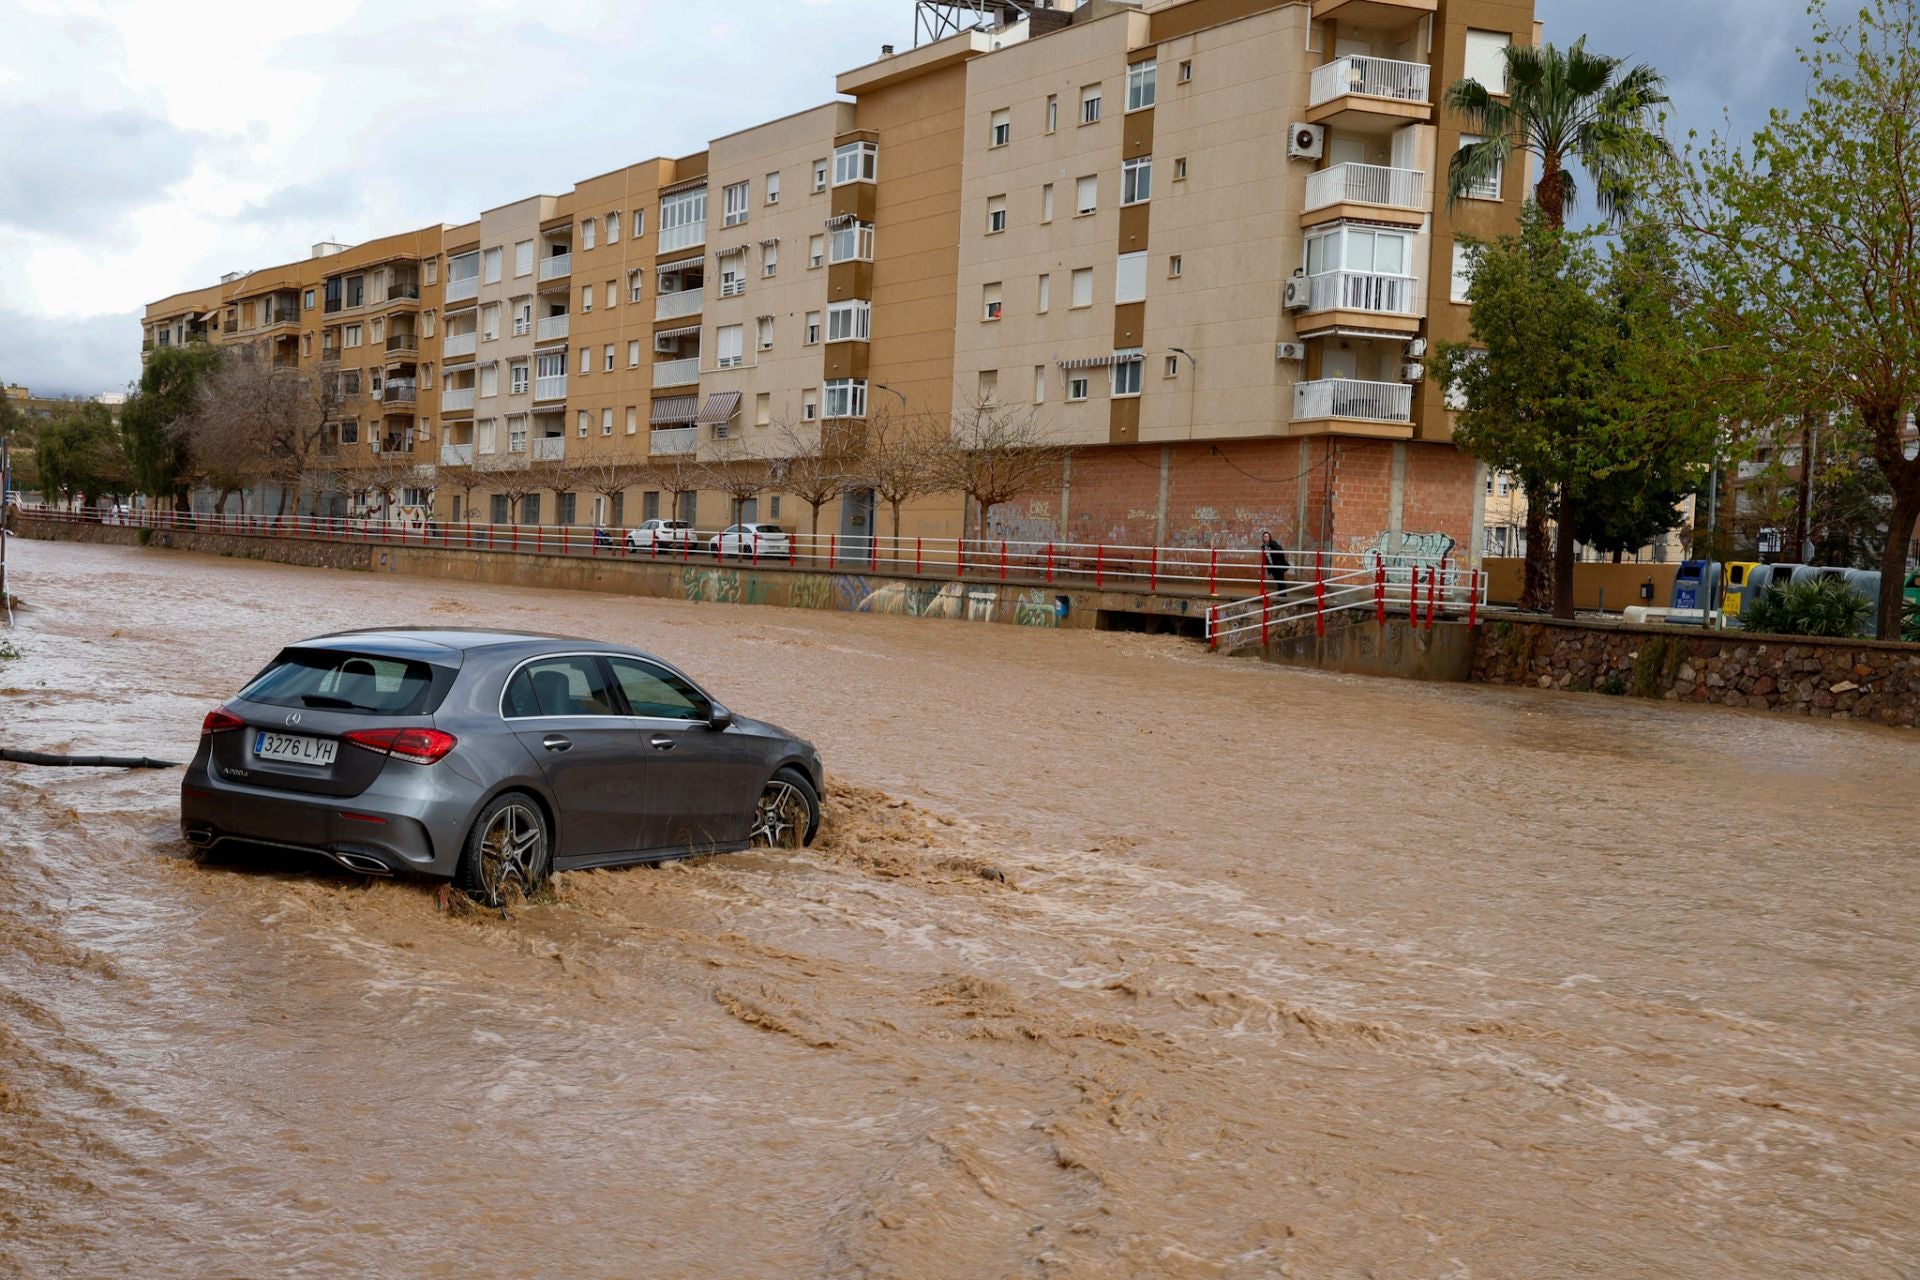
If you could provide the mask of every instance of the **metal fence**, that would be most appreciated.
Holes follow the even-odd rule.
[[[1382,628],[1389,619],[1405,619],[1413,628],[1430,630],[1437,620],[1462,615],[1469,626],[1477,625],[1486,601],[1488,574],[1447,559],[1431,560],[1369,552],[1357,556],[1309,552],[1279,580],[1263,582],[1261,593],[1208,609],[1205,632],[1211,647],[1256,637],[1264,647],[1277,631],[1312,618],[1318,634],[1324,635],[1329,619],[1348,621],[1371,616]]]

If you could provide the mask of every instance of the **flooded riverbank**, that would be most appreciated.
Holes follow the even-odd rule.
[[[978,1276],[1903,1276],[1920,1250],[1909,1188],[1920,1157],[1914,766],[1910,734],[1621,701],[1335,677],[1211,658],[1182,640],[471,587],[94,546],[15,542],[23,657],[0,668],[0,741],[187,758],[201,717],[285,642],[330,629],[424,621],[608,636],[669,655],[732,705],[816,740],[832,786],[822,843],[800,857],[745,856],[561,878],[556,901],[504,922],[442,915],[430,886],[364,881],[291,859],[195,863],[176,836],[176,774],[0,769],[0,1270],[18,1275]]]

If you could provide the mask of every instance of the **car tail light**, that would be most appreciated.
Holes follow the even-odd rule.
[[[203,721],[201,732],[202,736],[224,731],[245,728],[245,722],[239,717],[230,712],[223,706],[209,711]]]
[[[451,734],[432,728],[409,727],[359,730],[350,731],[343,736],[348,743],[376,753],[388,755],[415,763],[430,765],[440,760],[457,745],[457,739]]]

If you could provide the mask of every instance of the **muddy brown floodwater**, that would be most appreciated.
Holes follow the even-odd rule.
[[[176,836],[177,774],[0,767],[0,1271],[23,1276],[954,1277],[1912,1277],[1920,1263],[1920,1003],[1917,999],[1915,735],[1610,699],[1331,677],[1214,658],[1181,640],[510,590],[103,547],[14,542],[22,658],[0,667],[0,736],[10,745],[188,756],[201,718],[284,643],[329,629],[417,621],[546,629],[634,642],[676,659],[733,705],[813,737],[831,771],[827,826],[813,851],[560,877],[557,900],[505,922],[440,914],[432,889],[274,859],[197,864]]]

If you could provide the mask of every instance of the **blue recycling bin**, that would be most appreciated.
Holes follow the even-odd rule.
[[[1670,608],[1704,610],[1714,607],[1714,589],[1721,578],[1719,563],[1705,560],[1686,560],[1681,563],[1675,577],[1670,599]]]

